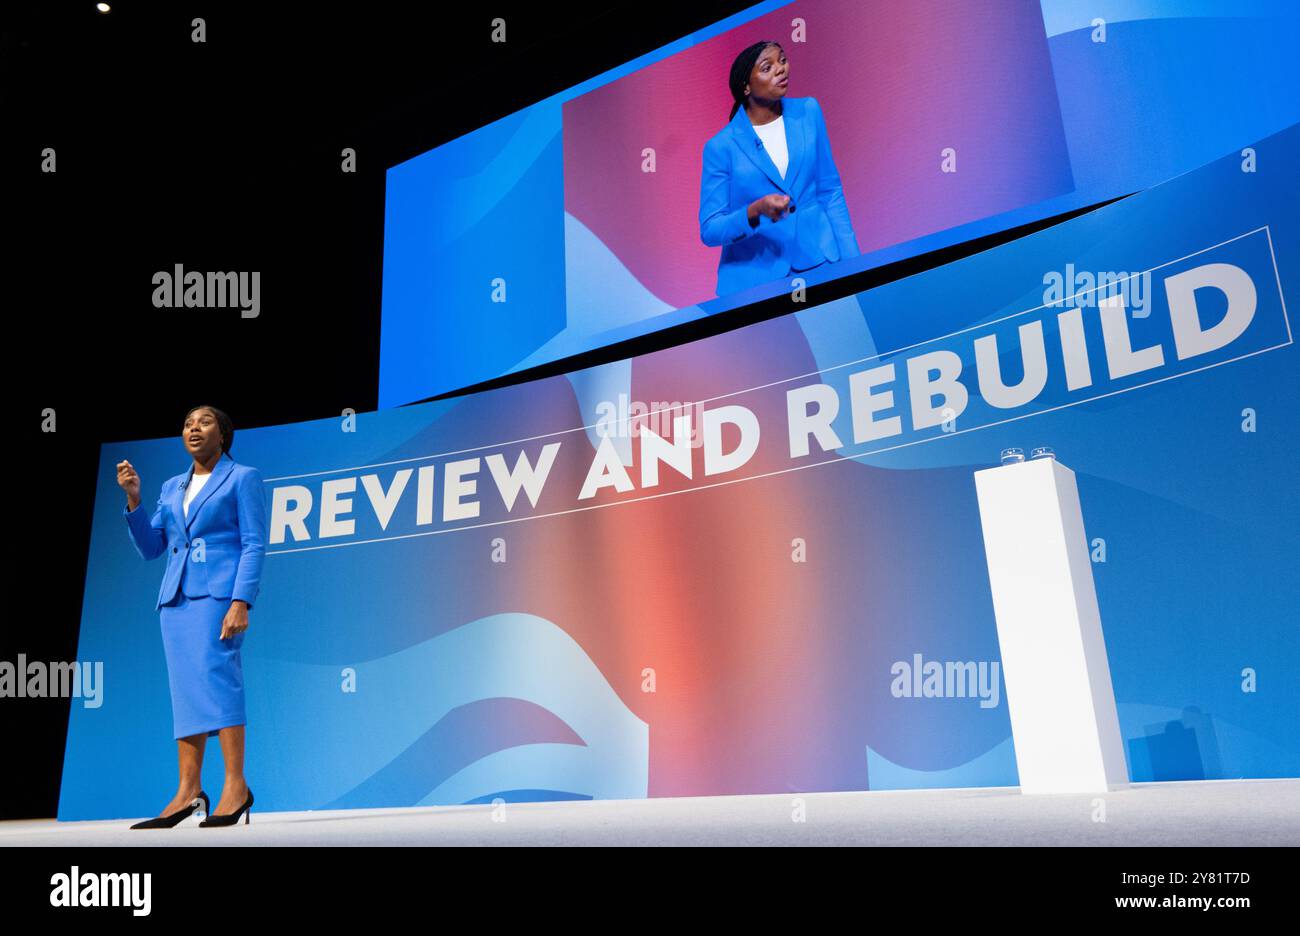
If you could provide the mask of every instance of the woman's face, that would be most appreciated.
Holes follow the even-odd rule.
[[[206,463],[210,457],[221,450],[221,434],[214,414],[206,409],[199,409],[188,415],[183,428],[182,438],[188,452],[202,462]]]
[[[778,46],[772,45],[763,50],[750,75],[748,92],[752,97],[768,100],[779,100],[785,96],[788,84],[789,68],[784,52]]]

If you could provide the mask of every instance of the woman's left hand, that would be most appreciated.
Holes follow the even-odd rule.
[[[249,625],[248,614],[248,604],[241,600],[234,600],[224,617],[220,639],[224,640],[246,631]]]

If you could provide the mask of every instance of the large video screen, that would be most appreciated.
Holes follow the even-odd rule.
[[[1093,9],[1054,0],[911,0],[801,0],[760,5],[387,170],[379,407],[427,398],[786,292],[796,278],[810,285],[1150,187],[1286,126],[1296,118],[1287,63],[1298,37],[1295,12],[1279,1],[1239,5],[1209,0],[1190,12],[1139,0],[1113,0]]]

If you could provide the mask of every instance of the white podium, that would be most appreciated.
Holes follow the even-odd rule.
[[[1080,504],[1074,473],[1050,457],[976,471],[975,478],[1021,793],[1100,793],[1129,782]]]

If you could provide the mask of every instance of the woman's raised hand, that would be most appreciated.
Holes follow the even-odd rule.
[[[140,502],[140,479],[134,468],[126,459],[117,464],[117,482],[127,495],[129,510],[133,510]]]
[[[755,200],[749,207],[749,214],[751,222],[757,219],[758,215],[765,215],[775,222],[786,215],[790,200],[788,195],[773,193]]]

